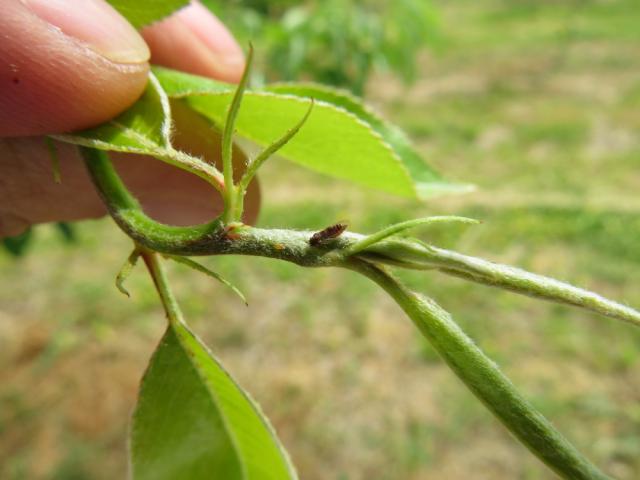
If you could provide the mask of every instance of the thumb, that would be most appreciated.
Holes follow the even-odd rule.
[[[131,25],[103,0],[2,0],[0,56],[0,136],[15,136],[57,133],[84,128],[101,123],[123,111],[137,99],[146,85],[148,68],[149,51],[143,40]]]

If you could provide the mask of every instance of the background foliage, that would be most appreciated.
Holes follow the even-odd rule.
[[[486,223],[459,236],[429,231],[434,242],[560,277],[638,306],[637,271],[640,264],[638,177],[640,82],[640,14],[634,1],[541,2],[488,0],[435,3],[446,44],[439,54],[426,49],[418,64],[420,80],[410,89],[380,71],[366,85],[367,96],[417,140],[422,153],[446,174],[480,185],[479,193],[416,205],[287,166],[284,177],[277,161],[267,167],[262,225],[313,228],[347,216],[356,230],[367,231],[412,216],[453,213],[482,218]],[[194,327],[268,413],[304,479],[327,478],[326,465],[331,464],[335,479],[386,478],[462,478],[465,472],[477,471],[477,478],[550,478],[549,473],[505,432],[453,377],[387,300],[367,283],[346,272],[308,271],[263,259],[207,259],[208,263],[242,286],[252,305],[247,309],[223,288],[175,267],[178,294]],[[79,479],[122,478],[125,471],[125,431],[141,372],[162,330],[155,294],[140,270],[128,284],[134,298],[127,303],[111,284],[129,243],[107,220],[78,225],[78,248],[62,246],[53,227],[32,240],[33,253],[16,263],[3,253],[0,299],[0,478]],[[638,380],[640,335],[629,327],[566,308],[535,302],[456,281],[408,275],[405,279],[439,299],[548,416],[594,460],[619,479],[634,479],[640,475],[640,384]]]
[[[391,2],[380,0],[333,0],[300,2],[292,0],[239,0],[231,1],[205,0],[205,4],[231,26],[245,42],[253,38],[263,51],[261,77],[267,81],[309,79],[350,89],[357,94],[362,94],[367,80],[374,70],[384,68],[392,71],[407,82],[416,78],[415,55],[427,44],[435,46],[438,40],[437,13],[429,0],[398,0]]]

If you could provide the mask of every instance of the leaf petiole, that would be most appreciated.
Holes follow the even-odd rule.
[[[180,324],[184,324],[184,319],[176,299],[170,288],[164,267],[157,253],[146,249],[140,251],[140,255],[143,259],[151,276],[162,303],[167,319],[171,325]]]
[[[247,87],[253,56],[253,47],[250,43],[244,71],[240,80],[228,109],[222,136],[222,159],[225,190],[223,194],[224,206],[223,220],[227,223],[236,220],[235,216],[236,210],[235,206],[236,198],[233,174],[233,163],[232,158],[233,136],[237,117],[242,100],[243,95]]]

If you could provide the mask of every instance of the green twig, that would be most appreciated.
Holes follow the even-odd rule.
[[[142,250],[141,255],[151,276],[162,303],[169,323],[173,325],[177,323],[184,323],[183,315],[175,298],[169,286],[165,270],[158,255],[154,252],[147,250]]]
[[[245,226],[237,227],[230,236],[220,221],[193,227],[172,227],[158,223],[146,216],[120,180],[104,152],[88,149],[82,149],[88,169],[111,214],[121,228],[142,247],[141,253],[153,278],[170,322],[183,321],[177,304],[168,287],[165,275],[157,255],[149,249],[172,255],[203,255],[226,254],[254,255],[280,259],[308,267],[337,266],[353,269],[369,277],[385,289],[405,311],[420,330],[430,341],[454,371],[483,402],[527,447],[564,478],[599,480],[608,478],[579,454],[567,440],[517,392],[512,384],[452,320],[450,316],[432,301],[410,291],[400,284],[379,265],[383,263],[417,269],[435,269],[483,283],[589,309],[640,325],[640,313],[587,291],[541,276],[430,246],[411,239],[385,238],[366,245],[366,237],[350,232],[316,247],[311,247],[309,242],[313,232],[271,229],[266,230]],[[355,254],[350,253],[354,246],[361,245],[366,246]]]
[[[225,189],[224,197],[225,207],[223,218],[226,223],[236,220],[234,217],[236,211],[235,206],[235,191],[233,175],[233,163],[232,159],[233,135],[235,128],[236,121],[243,95],[247,85],[253,57],[253,46],[250,44],[245,66],[241,79],[236,89],[232,100],[229,106],[222,136],[222,158]]]
[[[161,224],[146,216],[119,178],[104,152],[83,148],[81,150],[90,173],[112,216],[121,228],[138,244],[162,253],[183,256],[229,254],[261,256],[284,260],[306,267],[342,266],[350,259],[349,248],[367,237],[349,231],[319,248],[313,248],[308,244],[313,232],[273,229],[262,229],[246,226],[234,230],[234,236],[226,235],[223,224],[218,220],[208,224],[190,227],[174,227]],[[481,283],[556,302],[576,306],[640,326],[640,312],[591,292],[560,281],[514,268],[427,245],[411,239],[388,238],[370,246],[356,255],[380,263],[421,270],[434,269]]]
[[[366,237],[347,248],[346,252],[351,255],[358,253],[379,242],[389,237],[409,229],[424,225],[429,225],[437,223],[451,223],[455,222],[459,223],[476,224],[481,223],[477,220],[465,217],[455,216],[433,216],[409,220],[392,225]]]
[[[130,126],[121,123],[116,119],[108,121],[105,125],[115,129],[120,134],[134,142],[132,144],[116,145],[107,140],[101,140],[87,136],[82,133],[76,134],[52,135],[51,138],[85,147],[94,148],[110,151],[119,151],[127,153],[150,154],[159,160],[194,174],[211,184],[220,194],[224,196],[224,175],[212,164],[208,163],[202,159],[175,149],[171,144],[172,118],[170,103],[166,93],[153,73],[149,73],[148,88],[152,90],[158,98],[162,112],[162,119],[161,124],[157,125],[159,136],[159,141],[151,140],[141,132]]]
[[[612,301],[592,292],[555,279],[525,271],[521,269],[491,262],[486,260],[431,246],[412,246],[410,256],[413,263],[408,268],[420,269],[424,268],[429,269],[437,268],[441,272],[490,286],[504,289],[524,295],[575,306],[601,314],[611,318],[615,318],[640,327],[640,312],[628,306]],[[416,255],[416,249],[421,253]]]
[[[609,478],[586,459],[519,393],[511,382],[500,370],[460,328],[453,320],[449,314],[431,300],[410,291],[381,267],[363,261],[354,261],[349,267],[365,275],[387,291],[439,353],[456,374],[500,421],[530,450],[559,475],[567,480],[604,480]]]
[[[200,177],[212,186],[224,197],[225,192],[225,186],[224,175],[212,164],[206,162],[200,158],[192,156],[184,152],[175,149],[173,147],[166,149],[156,149],[155,158]]]

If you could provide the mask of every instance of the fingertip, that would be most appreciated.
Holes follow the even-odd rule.
[[[38,17],[71,38],[75,39],[115,63],[129,64],[144,63],[148,62],[150,55],[147,45],[135,28],[108,3],[104,0],[22,0],[23,4]]]
[[[244,67],[244,54],[242,49],[231,33],[221,21],[210,11],[198,1],[193,1],[188,8],[181,10],[178,15],[192,30],[205,45],[213,52],[223,57],[228,64],[239,68],[238,74],[241,75]]]
[[[104,33],[95,36],[103,42],[98,46],[88,44],[87,28],[79,28],[77,15],[56,19],[60,11],[40,3],[27,4],[16,0],[9,0],[4,3],[0,23],[3,39],[0,43],[0,130],[0,136],[19,136],[58,133],[81,129],[99,124],[117,115],[133,103],[143,91],[147,82],[149,66],[143,52],[138,47],[126,51],[126,45],[119,44],[118,50],[111,50],[110,56],[127,54],[129,59],[136,53],[136,62],[113,61],[104,52],[108,43]],[[111,22],[125,22],[115,13]],[[38,12],[33,10],[35,4],[42,7]],[[92,17],[87,23],[101,21]]]
[[[153,63],[236,84],[240,79],[245,65],[244,54],[234,37],[218,18],[198,2],[194,1],[187,7],[161,22],[145,28],[142,33],[151,50]]]

